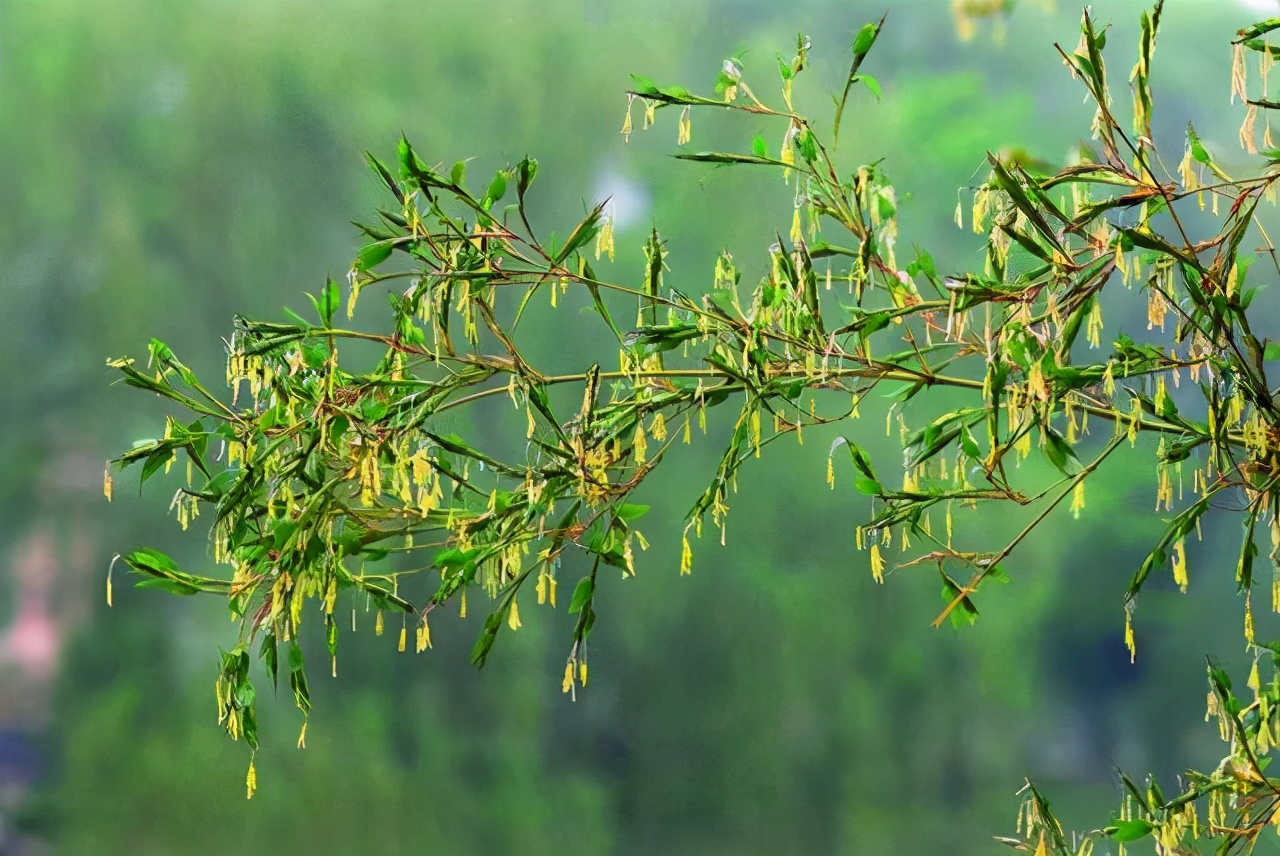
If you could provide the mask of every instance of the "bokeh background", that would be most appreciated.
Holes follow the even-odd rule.
[[[590,688],[572,703],[558,687],[568,635],[564,617],[537,612],[503,640],[483,674],[466,664],[478,619],[440,623],[430,654],[396,654],[393,635],[347,634],[337,681],[317,674],[306,750],[293,748],[299,722],[286,693],[263,701],[258,796],[244,801],[245,750],[214,726],[216,647],[234,640],[223,604],[116,587],[114,609],[104,604],[104,576],[113,553],[151,544],[198,568],[208,559],[200,532],[180,533],[161,483],[138,495],[125,475],[110,506],[101,497],[102,462],[162,426],[163,408],[113,381],[106,358],[142,354],[156,335],[205,376],[218,378],[233,313],[272,318],[348,268],[360,242],[351,224],[382,201],[360,151],[391,157],[402,130],[430,162],[471,158],[477,176],[531,154],[541,160],[536,216],[563,235],[590,202],[612,194],[620,217],[614,280],[639,280],[645,233],[655,222],[669,241],[670,283],[696,295],[708,286],[715,253],[729,248],[752,279],[774,234],[789,228],[791,199],[775,175],[674,163],[675,115],[621,140],[628,72],[709,92],[722,59],[738,53],[761,97],[776,98],[774,53],[792,54],[797,30],[813,35],[812,65],[797,92],[803,109],[825,118],[855,31],[891,6],[889,22],[867,68],[884,86],[882,102],[858,90],[841,141],[847,167],[879,158],[900,189],[903,243],[927,246],[945,271],[979,267],[979,238],[952,225],[958,188],[973,183],[985,151],[1011,147],[1059,164],[1088,129],[1091,112],[1051,46],[1078,40],[1078,4],[1023,1],[961,40],[946,0],[797,0],[332,2],[0,0],[0,854],[699,854],[976,854],[1000,851],[991,835],[1011,832],[1022,777],[1037,779],[1076,826],[1104,825],[1117,798],[1113,766],[1170,777],[1189,765],[1213,767],[1223,751],[1202,717],[1205,653],[1241,664],[1241,607],[1231,584],[1233,525],[1211,528],[1191,551],[1192,593],[1181,597],[1170,583],[1144,596],[1138,619],[1140,659],[1131,667],[1122,643],[1121,592],[1159,529],[1150,447],[1093,481],[1081,519],[1063,513],[1013,557],[1010,585],[983,595],[981,621],[961,631],[928,627],[941,604],[935,579],[907,568],[877,587],[852,534],[868,508],[846,479],[833,493],[823,483],[828,436],[782,450],[744,475],[724,549],[702,542],[692,577],[678,577],[678,527],[717,451],[704,443],[650,489],[649,540],[636,580],[609,582],[598,599]],[[1189,118],[1230,173],[1250,168],[1236,141],[1240,107],[1229,106],[1229,38],[1238,27],[1280,11],[1280,2],[1170,0],[1156,56],[1157,134],[1172,167]],[[1096,18],[1115,22],[1108,49],[1121,115],[1141,4],[1094,2]],[[745,120],[698,124],[691,148],[747,148],[758,130],[776,146],[784,128]],[[579,348],[574,315],[556,315],[528,334],[551,348]],[[1109,333],[1146,328],[1140,300],[1108,307]],[[867,417],[858,428],[876,459],[894,462],[894,443]],[[1006,525],[979,515],[958,522],[976,536]],[[1275,637],[1277,620],[1260,615],[1259,636]],[[379,301],[367,295],[362,307],[375,324]]]

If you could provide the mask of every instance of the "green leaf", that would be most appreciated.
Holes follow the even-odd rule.
[[[959,602],[950,612],[949,617],[953,627],[959,628],[976,622],[979,612],[967,594]],[[962,589],[950,576],[940,569],[943,585],[941,595],[943,601],[949,605],[954,600],[961,595]]]
[[[552,260],[554,264],[560,265],[573,253],[589,242],[596,234],[599,228],[601,215],[608,200],[595,206],[575,228],[566,240],[564,245],[556,252]]]
[[[495,203],[500,200],[505,194],[507,186],[507,177],[504,171],[499,171],[495,176],[491,182],[486,193],[486,197],[490,204]]]
[[[968,426],[964,426],[961,431],[960,436],[960,442],[961,450],[970,458],[975,461],[979,461],[983,457],[977,442]]]
[[[853,54],[857,57],[865,56],[870,50],[878,35],[880,25],[875,23],[867,23],[860,30],[855,38],[852,47]]]
[[[135,584],[135,588],[146,589],[156,589],[179,595],[188,596],[198,594],[202,590],[193,585],[174,579],[157,577],[140,580]]]
[[[857,76],[857,81],[862,82],[872,93],[880,101],[883,96],[881,85],[875,77],[865,74],[861,74]]]
[[[471,653],[470,659],[473,665],[483,668],[491,651],[502,624],[503,614],[496,612],[488,615],[481,633]]]
[[[802,158],[807,162],[811,163],[817,159],[816,139],[811,130],[807,129],[796,136],[795,140]],[[880,200],[888,201],[883,195]]]
[[[655,81],[645,76],[634,73],[630,75],[634,91],[639,95],[647,95],[656,93],[658,88]]]
[[[1154,825],[1144,820],[1135,819],[1118,823],[1110,835],[1112,839],[1120,843],[1136,841],[1148,835],[1154,829]]]
[[[757,134],[753,140],[752,151],[754,156],[763,159],[768,159],[768,154],[767,143],[762,134]]]
[[[272,680],[273,686],[277,685],[278,675],[278,650],[276,636],[272,633],[265,633],[259,651],[259,656]]]
[[[1067,465],[1069,461],[1079,462],[1074,450],[1057,430],[1045,423],[1041,423],[1041,428],[1044,434],[1044,454],[1051,464],[1065,475],[1071,475]]]
[[[141,473],[140,482],[144,483],[164,466],[173,457],[173,452],[169,449],[167,445],[162,445],[147,456]]]
[[[630,74],[633,85],[632,93],[662,104],[724,106],[722,101],[694,95],[685,87],[677,85],[660,86],[650,78],[635,74]]]
[[[885,491],[878,480],[869,456],[860,446],[845,437],[839,437],[833,442],[828,454],[832,456],[841,443],[847,446],[853,464],[859,475],[858,479],[855,483],[859,491],[871,495],[884,495]]]
[[[835,100],[836,107],[834,116],[833,147],[837,145],[842,117],[850,89],[857,79],[859,70],[867,55],[871,49],[887,17],[887,12],[878,22],[865,24],[855,37],[852,47],[853,58],[841,96]]]
[[[404,201],[404,195],[399,185],[385,165],[375,156],[372,153],[365,151],[364,156],[370,167],[374,172],[392,192],[402,205]]]
[[[677,159],[698,162],[713,163],[723,165],[747,164],[781,166],[787,168],[795,168],[793,165],[761,155],[746,155],[730,153],[705,151],[696,153],[684,153],[673,155]]]
[[[1187,131],[1187,138],[1192,156],[1197,162],[1205,165],[1209,165],[1213,162],[1191,122],[1188,122]]]
[[[167,572],[179,570],[176,563],[166,554],[152,548],[142,548],[129,554],[127,560],[131,565],[152,571]]]
[[[355,267],[358,272],[367,272],[383,262],[391,255],[394,241],[386,240],[367,245],[360,250],[355,263]]]
[[[398,142],[397,152],[400,168],[401,179],[409,179],[430,171],[428,167],[419,159],[406,137],[402,134]]]
[[[305,713],[310,710],[311,705],[310,701],[309,686],[305,671],[301,669],[290,671],[290,685],[294,695],[296,706]]]
[[[1233,40],[1233,43],[1243,43],[1248,44],[1248,41],[1255,40],[1260,36],[1280,28],[1280,18],[1271,18],[1251,25],[1238,31],[1237,38]],[[1262,48],[1254,48],[1260,50]]]
[[[466,161],[458,161],[453,166],[450,173],[450,181],[455,185],[459,187],[463,186],[465,179],[466,165]]]
[[[529,188],[535,179],[538,171],[538,161],[527,156],[519,162],[516,168],[518,198],[522,203]]]
[[[855,481],[855,487],[862,494],[870,496],[878,496],[883,495],[884,489],[877,481],[863,476],[858,476]]]
[[[589,576],[581,579],[575,587],[568,610],[571,614],[580,612],[581,610],[593,596],[594,588],[594,580]]]
[[[1200,262],[1196,258],[1185,251],[1170,244],[1163,238],[1156,234],[1129,228],[1117,227],[1117,231],[1130,240],[1136,246],[1155,251],[1163,255],[1170,256],[1187,264],[1198,271],[1202,269]]]
[[[615,512],[617,517],[628,522],[632,522],[641,518],[650,511],[650,505],[623,503],[617,507]]]
[[[304,669],[304,656],[301,648],[296,641],[291,640],[289,646],[289,651],[288,655],[289,663],[289,667],[291,671],[300,671]]]
[[[474,547],[464,551],[458,548],[451,548],[436,554],[432,565],[446,572],[464,567],[472,562],[479,552],[479,548]]]
[[[331,327],[340,303],[340,285],[335,281],[329,278],[321,294],[318,304],[320,319],[326,327]]]

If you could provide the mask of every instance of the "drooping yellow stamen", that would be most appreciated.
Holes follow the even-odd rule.
[[[643,423],[637,419],[637,425],[633,443],[633,451],[637,465],[641,465],[646,462],[647,448],[647,442]]]
[[[1085,507],[1085,481],[1083,478],[1078,481],[1074,487],[1070,509],[1074,519],[1079,519],[1080,513]]]
[[[1095,300],[1086,321],[1086,339],[1092,349],[1100,346],[1101,336],[1103,329],[1103,320],[1101,302]]]
[[[1246,71],[1244,55],[1245,46],[1241,43],[1233,45],[1231,79],[1231,103],[1234,104],[1235,99],[1238,95],[1242,101],[1247,101],[1246,82]]]
[[[667,429],[664,416],[661,412],[655,413],[649,429],[655,439],[660,442],[665,441],[667,434]]]
[[[566,665],[566,667],[562,683],[562,693],[569,693],[573,686],[574,680],[574,664],[571,659]]]
[[[1125,644],[1131,655],[1131,663],[1136,662],[1136,642],[1132,622],[1133,602],[1128,602],[1125,608],[1125,627],[1124,638]]]
[[[1244,635],[1247,644],[1251,645],[1255,645],[1255,633],[1254,622],[1251,603],[1251,591],[1246,594],[1245,606]]]
[[[1185,548],[1185,539],[1180,539],[1174,544],[1172,561],[1174,581],[1179,587],[1181,592],[1185,593],[1188,586],[1188,581]]]
[[[624,137],[624,142],[629,142],[629,137],[633,130],[632,115],[631,110],[635,97],[634,95],[628,95],[627,109],[623,124],[621,129],[621,133]]]
[[[1257,154],[1255,123],[1257,116],[1257,105],[1249,104],[1239,132],[1239,136],[1241,144],[1249,154]]]
[[[595,258],[599,260],[602,253],[606,253],[612,262],[615,257],[614,232],[614,214],[611,208],[606,215],[597,236],[594,252]]]

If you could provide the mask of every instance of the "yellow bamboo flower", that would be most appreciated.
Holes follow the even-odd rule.
[[[1188,586],[1187,565],[1185,547],[1185,539],[1180,539],[1174,544],[1172,561],[1174,581],[1178,585],[1181,592],[1185,593]]]
[[[614,226],[615,215],[611,205],[604,219],[600,230],[598,233],[594,253],[596,260],[600,259],[602,252],[607,254],[611,262],[615,259]]]
[[[649,429],[650,432],[656,440],[660,442],[665,441],[667,434],[667,429],[664,415],[660,412],[655,413]]]
[[[1256,644],[1254,621],[1251,603],[1251,592],[1247,592],[1245,602],[1244,635],[1247,644],[1252,645]]]
[[[1241,144],[1249,154],[1257,154],[1255,123],[1257,118],[1257,105],[1249,104],[1239,132],[1239,136]]]
[[[647,443],[645,431],[642,421],[638,420],[635,435],[633,441],[633,450],[637,464],[642,465],[646,462],[647,450]]]
[[[1070,510],[1074,519],[1079,519],[1080,513],[1085,507],[1085,481],[1082,477],[1074,486]]]
[[[1244,54],[1245,47],[1242,43],[1233,45],[1232,56],[1231,85],[1231,103],[1234,104],[1235,99],[1238,95],[1243,102],[1248,100],[1246,88],[1246,70]]]
[[[574,664],[572,658],[566,665],[564,676],[562,683],[562,693],[569,693],[573,687],[574,681]]]
[[[1101,336],[1103,329],[1103,320],[1101,302],[1095,300],[1086,322],[1086,339],[1092,349],[1100,346]]]
[[[632,115],[632,108],[635,97],[634,95],[628,95],[626,115],[620,132],[624,137],[624,142],[629,142],[629,137],[633,130]]]
[[[1129,651],[1131,656],[1131,663],[1136,661],[1136,642],[1132,622],[1133,602],[1128,602],[1125,607],[1125,629],[1124,638],[1125,644]]]

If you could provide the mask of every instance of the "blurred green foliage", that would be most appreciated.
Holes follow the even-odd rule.
[[[1194,580],[1192,601],[1156,596],[1144,603],[1144,670],[1121,670],[1119,597],[1159,526],[1126,516],[1154,502],[1154,478],[1142,464],[1091,491],[1088,511],[1027,550],[1017,582],[993,595],[982,622],[961,634],[927,629],[938,599],[932,579],[876,588],[852,540],[862,501],[826,491],[824,443],[781,449],[773,468],[746,474],[728,547],[704,551],[691,578],[653,567],[601,604],[590,691],[571,705],[558,692],[566,628],[539,619],[477,676],[466,662],[476,622],[444,622],[430,656],[395,655],[394,636],[348,635],[340,680],[313,679],[317,706],[303,753],[293,751],[288,693],[263,712],[272,738],[256,800],[243,802],[243,758],[212,728],[211,650],[231,632],[219,607],[118,590],[113,613],[97,606],[66,655],[53,732],[57,762],[36,814],[63,853],[394,851],[427,845],[445,853],[741,853],[988,852],[990,833],[1011,826],[1008,795],[1024,772],[1058,788],[1067,820],[1093,821],[1113,803],[1108,767],[1216,761],[1216,736],[1199,726],[1204,679],[1196,655],[1236,650],[1238,611],[1228,581]],[[150,334],[178,344],[193,367],[217,376],[224,351],[216,336],[234,312],[270,317],[347,266],[358,241],[347,220],[370,210],[377,195],[358,152],[403,130],[439,160],[479,155],[475,175],[533,153],[566,195],[541,201],[548,219],[570,223],[610,176],[631,180],[648,207],[618,235],[619,269],[641,270],[639,247],[651,219],[662,224],[681,269],[709,271],[719,249],[765,246],[776,229],[758,183],[663,160],[675,136],[618,138],[629,71],[711,83],[725,54],[766,66],[798,28],[839,44],[877,10],[815,1],[788,6],[743,2],[450,5],[22,2],[0,2],[0,278],[0,357],[9,369],[0,388],[0,499],[7,541],[73,507],[99,539],[92,574],[71,583],[95,591],[114,547],[147,541],[199,566],[198,540],[154,530],[165,499],[93,504],[98,469],[68,486],[47,473],[75,452],[100,460],[152,429],[160,411],[108,389],[102,355],[137,352]],[[851,104],[847,137],[857,157],[885,157],[903,198],[904,229],[956,267],[970,266],[980,243],[950,225],[956,186],[969,182],[984,149],[1015,145],[1057,161],[1090,115],[1048,45],[1073,31],[1078,10],[1015,9],[1002,45],[985,32],[962,44],[934,2],[895,2],[875,72],[887,96]],[[1223,149],[1234,139],[1224,54],[1205,52],[1252,18],[1191,6],[1169,10],[1156,79],[1162,133],[1180,135],[1186,118]],[[1094,4],[1131,44],[1139,3]],[[822,103],[843,69],[820,64],[799,97]],[[684,505],[653,510],[652,531],[674,532]],[[1231,555],[1211,531],[1197,563]],[[678,543],[654,538],[654,555],[678,555]],[[679,479],[659,489],[688,494]]]

